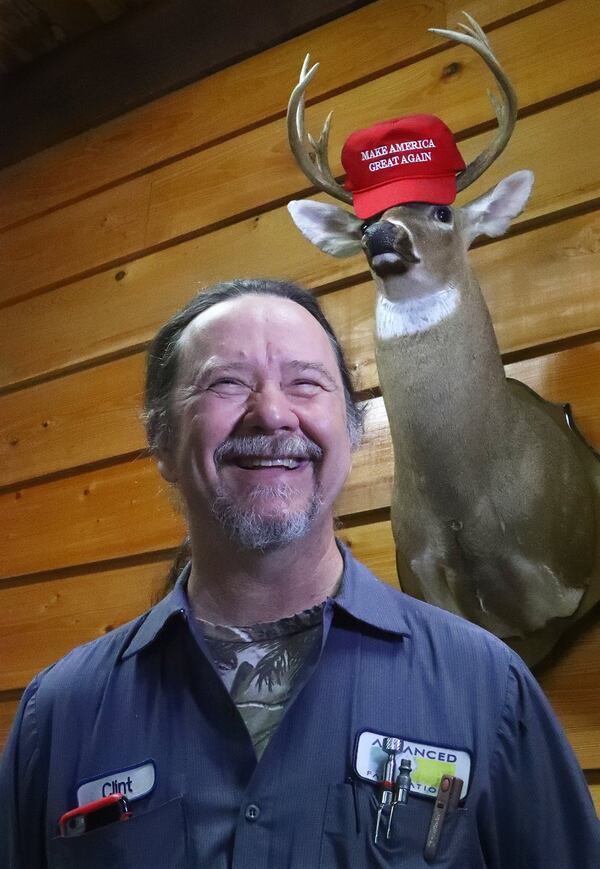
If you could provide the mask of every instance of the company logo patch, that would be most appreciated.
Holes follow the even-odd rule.
[[[467,751],[416,742],[399,737],[402,746],[396,755],[398,764],[401,759],[408,758],[411,762],[411,793],[431,798],[435,798],[442,775],[447,774],[460,778],[464,782],[460,797],[464,799],[469,790],[471,767],[471,757]],[[377,782],[381,779],[387,756],[383,748],[383,740],[391,734],[380,734],[369,731],[364,731],[359,734],[356,744],[354,763],[354,770],[359,777],[368,781]]]
[[[155,764],[151,759],[141,764],[122,770],[106,773],[101,776],[86,780],[78,784],[77,795],[78,806],[82,806],[88,803],[116,793],[122,793],[130,802],[139,799],[147,795],[154,789],[156,778]]]

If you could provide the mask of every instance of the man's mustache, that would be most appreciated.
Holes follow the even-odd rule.
[[[308,438],[296,435],[246,435],[228,438],[215,450],[214,459],[217,465],[242,458],[288,458],[300,460],[321,460],[323,453],[322,449],[313,441]]]

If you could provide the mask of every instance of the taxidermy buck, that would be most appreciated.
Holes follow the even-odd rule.
[[[496,187],[461,208],[399,199],[368,222],[336,206],[306,200],[291,202],[288,208],[298,228],[325,253],[343,257],[363,251],[376,284],[375,341],[380,384],[389,420],[395,459],[391,515],[400,583],[406,592],[459,614],[502,637],[533,666],[545,656],[565,629],[591,609],[600,596],[600,464],[597,456],[573,428],[567,409],[549,404],[520,382],[506,379],[491,319],[479,286],[469,267],[467,252],[475,237],[502,235],[526,204],[533,182],[532,172],[520,171],[502,180]],[[470,46],[483,58],[498,83],[502,100],[493,100],[499,127],[492,143],[472,162],[453,177],[457,190],[464,190],[492,164],[510,138],[517,116],[516,96],[479,25],[471,17],[463,32],[432,31]],[[330,115],[317,142],[304,134],[304,93],[318,66],[308,69],[308,56],[288,106],[288,129],[292,153],[314,186],[352,206],[354,196],[334,179],[326,157]],[[380,155],[362,150],[362,161]]]

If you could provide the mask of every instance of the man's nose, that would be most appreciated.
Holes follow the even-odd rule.
[[[294,411],[288,396],[277,386],[273,384],[268,384],[253,392],[250,396],[246,413],[244,417],[244,429],[248,431],[260,431],[295,430],[299,423],[297,415]]]

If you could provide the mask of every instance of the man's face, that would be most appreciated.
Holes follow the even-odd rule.
[[[204,521],[215,518],[231,539],[247,549],[271,549],[303,536],[318,524],[331,523],[333,504],[349,472],[351,448],[346,421],[345,395],[335,355],[326,333],[308,311],[293,301],[272,296],[249,295],[219,303],[196,318],[181,335],[178,377],[172,404],[175,432],[173,453],[160,459],[159,467],[165,478],[178,484],[192,520]]]

